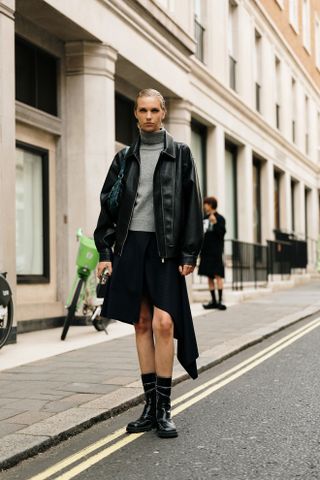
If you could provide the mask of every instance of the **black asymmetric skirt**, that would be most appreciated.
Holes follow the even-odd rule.
[[[188,297],[185,279],[178,271],[179,259],[166,259],[163,263],[159,256],[157,246],[156,233],[129,231],[127,239],[121,256],[115,255],[113,261],[113,271],[107,289],[102,309],[101,315],[106,318],[115,319],[130,324],[138,323],[142,297],[147,297],[152,305],[170,314],[174,323],[174,336],[177,340],[177,354],[178,360],[192,378],[198,378],[196,362],[198,351]]]

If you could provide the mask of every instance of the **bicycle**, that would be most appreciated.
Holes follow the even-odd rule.
[[[0,349],[4,346],[7,341],[13,326],[13,307],[12,294],[11,289],[8,282],[6,278],[7,273],[0,273]]]
[[[66,306],[68,311],[64,321],[63,330],[61,336],[61,340],[65,340],[70,326],[75,317],[76,312],[82,307],[82,313],[84,317],[89,320],[97,331],[103,331],[107,334],[106,324],[110,322],[100,316],[103,300],[96,297],[96,287],[97,285],[95,271],[99,258],[93,239],[83,235],[81,228],[77,232],[77,241],[79,241],[79,247],[76,262],[77,268],[77,272],[67,299]]]

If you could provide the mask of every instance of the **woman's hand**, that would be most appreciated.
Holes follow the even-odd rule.
[[[182,276],[186,276],[193,272],[195,268],[195,266],[191,265],[181,265],[183,266],[179,266],[179,271]]]
[[[104,262],[99,262],[97,268],[97,277],[100,279],[104,270],[107,269],[108,276],[112,274],[112,262],[106,262],[102,261]]]

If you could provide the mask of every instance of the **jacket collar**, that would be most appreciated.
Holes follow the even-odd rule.
[[[165,133],[164,148],[162,152],[171,159],[175,160],[176,156],[175,147],[174,141],[172,136],[165,130]],[[134,143],[129,147],[129,149],[125,155],[126,159],[132,156],[136,157],[137,159],[141,158],[139,156],[139,152],[141,139],[140,134],[136,139]]]

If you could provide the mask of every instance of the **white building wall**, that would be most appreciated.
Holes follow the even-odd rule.
[[[114,90],[129,91],[131,100],[139,89],[152,86],[162,91],[168,100],[167,128],[180,140],[190,143],[190,122],[192,117],[207,127],[207,193],[218,196],[220,212],[224,213],[226,199],[225,184],[225,138],[238,146],[238,235],[240,240],[251,242],[253,238],[252,158],[255,153],[262,162],[262,241],[272,239],[274,226],[274,166],[282,171],[280,195],[280,227],[289,231],[291,227],[291,178],[297,179],[295,221],[297,233],[304,235],[304,186],[311,190],[309,215],[319,217],[319,166],[317,156],[317,114],[320,110],[319,95],[271,27],[266,17],[259,12],[258,4],[247,0],[237,2],[237,93],[229,88],[228,27],[228,0],[208,0],[205,4],[205,63],[195,59],[193,4],[191,0],[175,0],[168,11],[154,1],[137,0],[137,8],[132,9],[129,2],[91,0],[91,10],[77,0],[44,0],[41,15],[41,28],[48,42],[56,38],[67,47],[61,58],[61,97],[60,119],[49,121],[56,139],[57,180],[57,274],[56,301],[62,306],[74,269],[75,245],[74,234],[78,225],[88,232],[93,230],[99,210],[99,194],[107,168],[113,157],[115,147]],[[14,135],[13,124],[15,105],[13,97],[13,18],[3,15],[0,9],[0,63],[6,67],[6,80],[10,74],[12,82],[5,82],[0,73],[0,87],[3,101],[0,105],[1,127],[9,129],[0,146],[0,158],[11,159],[0,172],[1,190],[10,188],[3,178],[11,179],[10,195],[14,201]],[[255,91],[252,53],[254,46],[254,31],[256,24],[261,34],[262,66],[261,114],[255,111]],[[0,232],[0,268],[7,254],[10,277],[14,284],[15,257],[14,242],[15,229],[12,221],[5,236]],[[275,127],[275,54],[280,58],[281,125],[280,132]],[[292,117],[291,76],[297,80],[296,146],[292,142],[291,123]],[[305,94],[310,98],[309,159],[305,154]],[[77,45],[64,37],[63,22],[66,17],[79,34]],[[38,12],[29,11],[24,2],[24,10],[29,22],[39,22]],[[310,234],[315,238],[319,235],[319,221],[310,221]],[[55,15],[55,26],[61,24],[61,30],[53,33],[49,15]],[[31,27],[25,37],[38,43]],[[0,4],[14,8],[14,2],[7,1]],[[1,223],[7,219],[0,210]],[[32,121],[25,114],[23,122]],[[13,206],[9,218],[14,218]]]

